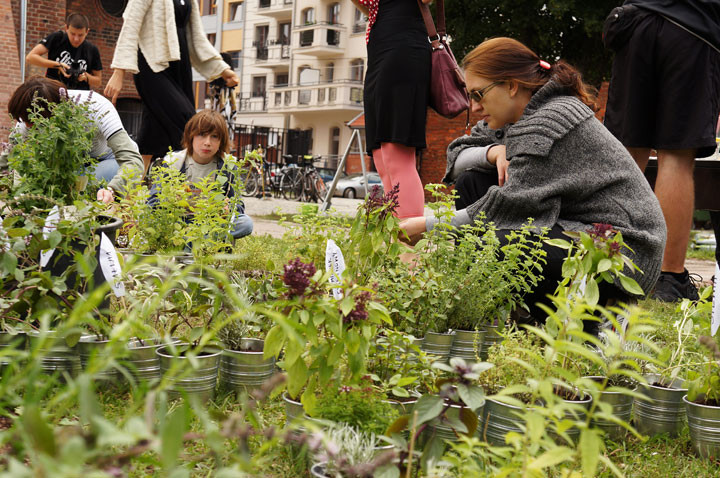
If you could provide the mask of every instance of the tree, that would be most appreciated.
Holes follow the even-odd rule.
[[[603,22],[613,8],[622,4],[622,0],[449,0],[445,3],[447,30],[452,39],[453,50],[459,59],[484,40],[492,37],[507,36],[521,41],[551,63],[561,58],[579,69],[583,74],[586,81],[597,86],[610,77],[612,57],[611,51],[605,49],[601,40]]]

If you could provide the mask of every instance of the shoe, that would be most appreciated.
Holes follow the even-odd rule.
[[[673,302],[680,301],[686,298],[695,301],[699,300],[699,296],[697,288],[695,284],[698,280],[694,277],[691,277],[687,270],[684,271],[682,280],[677,280],[673,274],[665,272],[661,272],[651,297],[662,302]]]

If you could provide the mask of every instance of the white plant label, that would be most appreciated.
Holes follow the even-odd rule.
[[[713,290],[712,315],[711,328],[711,336],[715,336],[715,335],[720,325],[720,267],[716,262]]]
[[[4,220],[0,214],[0,251],[4,252],[8,249],[9,243],[9,239],[3,226],[3,222]]]
[[[43,238],[46,239],[48,238],[50,233],[56,229],[60,218],[59,208],[55,205],[45,220],[43,228]],[[55,248],[52,249],[41,251],[40,260],[40,266],[45,267],[49,262],[55,251]]]
[[[101,238],[99,260],[100,266],[105,278],[110,285],[112,290],[116,297],[123,297],[125,294],[124,284],[121,280],[121,267],[118,259],[118,255],[112,243],[103,231]]]
[[[341,250],[333,240],[329,239],[327,242],[326,251],[326,271],[332,271],[332,274],[328,281],[333,284],[341,284],[341,277],[346,267],[345,266],[344,257]],[[334,299],[339,300],[343,298],[343,293],[341,288],[332,288]]]

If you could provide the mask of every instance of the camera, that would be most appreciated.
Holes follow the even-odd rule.
[[[70,66],[70,68],[66,70],[66,73],[71,76],[65,78],[65,82],[68,87],[72,89],[78,87],[81,82],[78,79],[79,75],[85,72],[84,71],[81,66],[79,61],[73,61]]]

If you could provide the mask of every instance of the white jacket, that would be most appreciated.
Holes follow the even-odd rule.
[[[111,68],[122,69],[134,74],[138,74],[138,47],[152,70],[157,73],[166,69],[171,61],[180,60],[180,52],[174,12],[173,0],[129,0],[123,15],[124,22],[116,46]],[[192,0],[192,10],[187,30],[187,38],[191,65],[202,75],[209,80],[219,77],[223,71],[230,68],[222,59],[220,55],[206,37],[203,27],[197,0]]]

